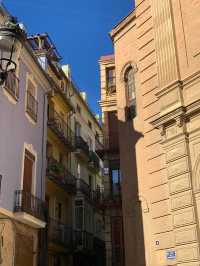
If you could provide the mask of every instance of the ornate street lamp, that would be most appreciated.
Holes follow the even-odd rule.
[[[2,85],[5,81],[7,77],[9,71],[15,71],[16,69],[18,56],[26,39],[26,34],[23,25],[22,25],[18,23],[16,18],[9,16],[8,16],[4,23],[0,26],[0,85]]]

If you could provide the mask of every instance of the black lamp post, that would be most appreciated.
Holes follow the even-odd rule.
[[[22,26],[18,23],[16,18],[9,16],[1,26],[0,24],[0,85],[2,85],[6,80],[9,71],[15,71],[17,65],[17,61],[19,53],[26,39],[26,35],[25,31]]]

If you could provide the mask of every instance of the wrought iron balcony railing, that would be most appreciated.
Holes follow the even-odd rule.
[[[114,133],[106,134],[105,134],[98,139],[96,139],[95,144],[95,150],[99,157],[102,158],[105,153],[109,153],[109,152],[113,153],[114,152],[118,152],[119,150],[119,144],[118,133],[116,132],[112,132]]]
[[[103,137],[99,138],[95,138],[95,151],[100,151],[104,150],[104,148]]]
[[[7,79],[6,79],[4,87],[12,97],[14,97],[15,100],[18,100],[19,96],[19,80],[16,76],[14,71],[9,71],[8,74]]]
[[[86,183],[83,179],[77,179],[77,192],[81,192],[92,205],[96,208],[100,208],[103,202],[105,197],[102,190],[99,188],[98,188],[95,190],[92,189],[90,185]]]
[[[108,208],[114,206],[121,206],[121,200],[122,202],[121,193],[121,189],[120,185],[116,187],[115,188],[115,189],[106,190],[98,188],[94,191],[93,192],[93,203],[95,204],[96,208],[103,209]]]
[[[85,154],[85,155],[89,157],[89,147],[86,141],[80,136],[76,136],[75,141],[75,145],[77,150],[78,149],[82,150]]]
[[[100,188],[96,188],[98,189],[92,191],[92,196],[93,204],[98,207],[102,202],[103,200],[104,195],[103,194],[102,190]]]
[[[30,116],[35,122],[37,121],[38,105],[38,103],[35,97],[28,91],[27,92],[27,97],[26,110],[27,112]]]
[[[48,228],[48,236],[50,241],[61,245],[67,248],[72,248],[73,238],[73,231],[72,227],[70,227],[64,224],[57,220],[50,218],[49,217]]]
[[[80,231],[76,230],[74,233],[74,244],[76,248],[80,250],[80,249],[89,250],[87,251],[92,251],[94,248],[94,235],[91,233],[85,231],[81,231],[80,229]]]
[[[60,186],[66,191],[73,194],[76,193],[76,180],[75,176],[60,163],[58,161],[51,157],[52,158],[47,158],[47,174],[48,178]]]
[[[91,166],[98,171],[99,171],[100,167],[100,162],[99,158],[95,152],[91,151],[90,150],[90,154],[89,165]]]
[[[83,179],[79,178],[77,180],[77,191],[78,191],[84,194],[88,199],[92,199],[92,190],[89,184],[86,183]]]
[[[54,110],[50,110],[49,112],[48,119],[48,125],[51,129],[66,146],[72,150],[74,149],[75,141],[75,137],[73,132],[69,126],[63,118]]]
[[[46,216],[46,207],[45,202],[38,198],[34,196],[30,193],[23,190],[17,190],[15,193],[15,201],[14,212],[24,212],[33,216],[43,221],[47,220],[46,219],[45,214]]]

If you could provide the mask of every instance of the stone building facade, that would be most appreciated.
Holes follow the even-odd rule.
[[[102,129],[98,121],[92,112],[87,102],[87,95],[79,90],[72,79],[69,65],[61,65],[61,59],[56,47],[47,33],[28,36],[29,43],[35,54],[52,83],[48,98],[47,146],[47,156],[46,189],[45,191],[49,217],[48,222],[48,226],[46,231],[48,251],[48,266],[66,265],[71,266],[88,265],[104,265],[105,258],[104,235],[104,227],[103,212],[100,206],[103,181],[103,163],[96,152],[96,143],[102,134]]]
[[[196,266],[200,264],[199,233],[200,206],[199,195],[200,184],[199,179],[200,112],[199,108],[200,94],[199,87],[200,81],[199,69],[200,65],[199,50],[200,39],[198,33],[200,22],[199,16],[200,8],[200,2],[193,0],[189,1],[179,0],[135,0],[135,9],[114,28],[110,34],[114,45],[116,80],[116,90],[120,154],[120,162],[122,177],[122,203],[124,227],[125,261],[127,266],[138,265],[161,266],[173,265],[184,266]]]
[[[104,195],[105,201],[103,206],[105,217],[105,231],[106,253],[106,261],[108,266],[115,265],[124,266],[124,252],[123,229],[122,209],[121,198],[121,187],[120,162],[119,141],[118,143],[119,135],[118,127],[117,108],[116,81],[115,60],[114,55],[101,56],[99,63],[100,65],[101,93],[101,98],[100,105],[102,110],[103,124],[104,135],[102,143],[103,143],[103,150],[99,149],[98,151],[104,160]]]
[[[47,93],[50,86],[50,82],[46,74],[38,62],[27,42],[25,42],[23,48],[18,51],[16,70],[12,69],[8,73],[7,79],[0,88],[0,122],[1,126],[0,145],[0,185],[1,189],[0,194],[0,264],[3,266],[9,266],[14,265],[18,266],[29,265],[38,265],[40,257],[40,252],[38,248],[39,236],[39,230],[46,227],[46,217],[44,197],[45,193],[45,180],[46,146],[47,114]],[[0,5],[0,20],[1,26],[9,14],[4,7]]]

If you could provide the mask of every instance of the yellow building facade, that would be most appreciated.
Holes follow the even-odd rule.
[[[48,260],[49,266],[60,265],[58,266],[71,265],[92,265],[96,259],[101,266],[105,259],[104,240],[104,225],[103,212],[100,205],[102,199],[103,179],[103,163],[96,153],[96,143],[102,134],[102,129],[99,123],[87,104],[86,94],[79,91],[72,80],[69,66],[60,66],[60,57],[48,34],[42,34],[29,37],[29,42],[35,51],[39,61],[49,76],[52,85],[48,94],[48,114],[47,145],[46,149],[47,159],[46,186],[46,203],[49,211],[48,216],[48,226],[46,232],[48,240]],[[97,254],[101,253],[101,258],[99,261]]]

